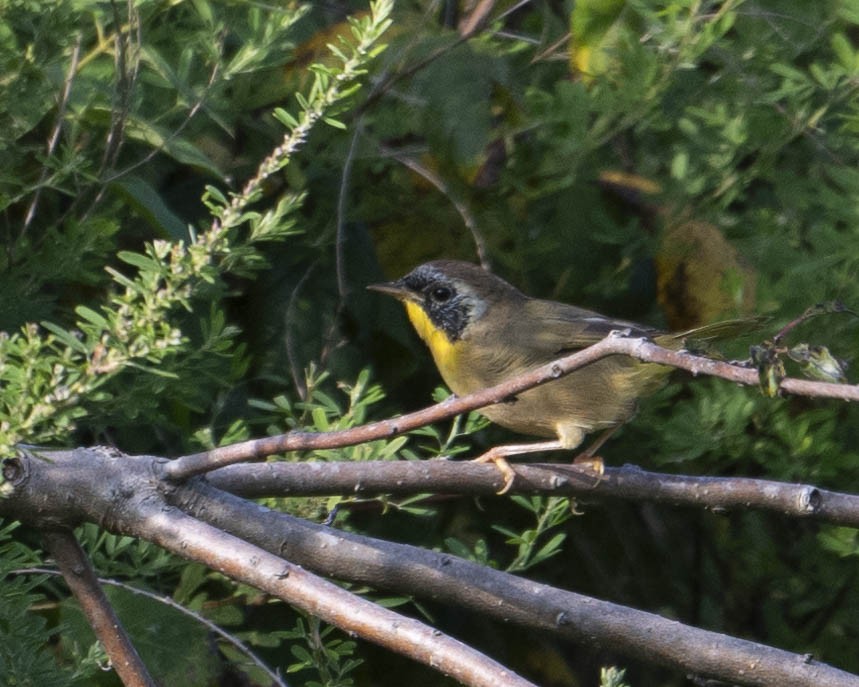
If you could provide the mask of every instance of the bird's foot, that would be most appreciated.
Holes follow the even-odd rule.
[[[603,459],[599,456],[593,455],[587,451],[576,456],[572,461],[573,465],[593,472],[596,476],[596,481],[593,486],[599,485],[605,472],[605,465]]]
[[[504,479],[504,483],[501,489],[495,493],[502,495],[508,492],[511,488],[517,474],[505,457],[505,453],[496,449],[500,447],[496,447],[486,452],[472,461],[478,463],[493,463],[499,471]]]

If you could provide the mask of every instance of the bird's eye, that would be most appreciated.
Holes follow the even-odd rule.
[[[454,292],[449,288],[444,286],[439,286],[432,289],[430,296],[432,300],[438,303],[443,303],[449,301]]]

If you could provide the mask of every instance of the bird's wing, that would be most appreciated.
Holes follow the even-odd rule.
[[[539,327],[535,326],[533,331],[525,332],[530,342],[529,348],[538,356],[552,357],[584,348],[600,341],[612,331],[619,330],[629,330],[630,336],[650,336],[657,333],[656,330],[631,322],[607,317],[595,312],[568,305],[533,299],[525,303],[526,312],[524,319],[530,322],[540,322]]]
[[[682,342],[686,340],[704,342],[736,338],[742,335],[754,332],[769,322],[769,318],[765,316],[753,316],[719,321],[701,326],[685,331],[662,335],[656,338],[657,343],[665,344],[669,339]]]

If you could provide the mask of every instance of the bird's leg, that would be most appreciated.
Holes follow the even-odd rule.
[[[513,484],[516,474],[515,470],[506,459],[507,456],[520,455],[530,453],[557,450],[566,448],[561,440],[548,441],[523,444],[513,444],[494,447],[475,459],[474,462],[482,463],[491,462],[501,473],[504,479],[504,485],[497,493],[501,495],[509,491]]]
[[[596,455],[600,448],[623,426],[619,424],[608,428],[601,433],[591,444],[588,448],[577,455],[573,460],[573,464],[588,467],[594,471],[601,478],[604,473],[605,466],[601,457]]]
[[[622,425],[618,424],[603,431],[592,443],[588,448],[577,456],[576,461],[580,458],[592,458],[603,445],[620,429]]]
[[[494,447],[475,459],[474,462],[492,462],[501,473],[504,478],[504,484],[501,490],[496,493],[500,495],[510,491],[517,473],[506,459],[509,456],[557,450],[572,450],[581,445],[585,435],[585,430],[578,426],[570,424],[564,425],[559,424],[556,429],[559,438],[555,440],[520,444],[513,444]],[[574,465],[592,470],[597,476],[597,484],[604,473],[604,464],[601,457],[594,455],[601,447],[618,429],[619,425],[605,430],[593,443],[589,448],[576,456],[573,461]]]

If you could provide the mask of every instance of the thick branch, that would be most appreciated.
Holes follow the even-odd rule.
[[[572,641],[602,645],[644,660],[745,685],[859,687],[858,677],[795,654],[687,626],[654,615],[542,585],[443,554],[339,532],[266,509],[217,490],[200,479],[178,488],[159,481],[160,463],[150,457],[134,457],[83,449],[68,452],[22,452],[18,458],[5,461],[4,474],[11,489],[0,503],[0,511],[41,527],[63,523],[69,526],[82,517],[117,532],[139,536],[158,543],[184,557],[199,561],[273,594],[343,628],[380,642],[372,630],[381,628],[388,647],[405,635],[425,661],[438,666],[438,656],[428,653],[422,628],[400,623],[395,634],[389,617],[371,616],[377,607],[365,601],[369,608],[345,605],[348,593],[318,579],[280,557],[335,577],[411,594],[415,593],[534,629],[551,632]],[[511,684],[511,678],[472,684]],[[444,658],[455,663],[453,675],[461,664],[448,653]],[[181,511],[167,506],[161,492]],[[205,519],[206,525],[185,513]],[[475,664],[467,661],[464,670]]]
[[[148,456],[136,457],[95,450],[79,449],[72,451],[21,451],[17,458],[4,461],[4,476],[11,487],[0,501],[0,515],[8,514],[38,527],[76,524],[82,520],[94,522],[115,533],[134,536],[153,542],[186,559],[202,563],[238,581],[249,584],[350,633],[410,657],[473,687],[511,686],[530,687],[534,685],[474,649],[414,619],[407,618],[353,594],[273,554],[202,522],[167,504],[163,491],[171,491],[159,478],[158,460]],[[255,505],[248,503],[252,519],[259,515]]]
[[[351,593],[273,554],[176,510],[162,506],[123,520],[122,531],[153,542],[172,552],[217,570],[234,580],[249,584],[350,633],[404,655],[451,676],[463,684],[475,687],[535,687],[531,683],[467,645],[445,635],[417,620],[405,617]]]
[[[614,333],[600,342],[588,348],[537,368],[492,387],[461,398],[452,397],[431,407],[392,419],[371,423],[350,429],[323,433],[295,432],[243,442],[179,458],[165,466],[165,475],[170,479],[178,481],[228,465],[290,451],[339,448],[398,435],[453,416],[505,401],[527,389],[553,381],[573,371],[610,355],[623,354],[645,361],[669,365],[689,371],[694,375],[704,374],[719,377],[744,385],[758,385],[758,371],[746,367],[661,347],[645,339],[630,339]],[[785,378],[778,387],[786,393],[859,401],[859,385],[846,385]]]
[[[767,646],[691,627],[659,616],[539,584],[449,555],[342,532],[260,507],[196,481],[176,490],[170,499],[179,507],[214,525],[321,574],[446,603],[531,629],[549,632],[569,640],[603,646],[654,663],[723,680],[733,684],[788,687],[859,687],[858,677],[801,656]]]
[[[569,464],[514,464],[517,477],[509,493],[535,493],[597,497],[610,497],[721,509],[757,509],[859,528],[859,495],[825,490],[812,485],[792,484],[768,480],[731,477],[698,477],[650,472],[634,467],[607,467],[599,480],[592,471]],[[430,460],[426,461],[402,461],[265,463],[227,466],[208,474],[205,478],[215,487],[244,497],[346,495],[411,495],[423,493],[496,496],[505,479],[494,466],[465,461]]]
[[[116,673],[126,687],[158,687],[150,675],[100,586],[89,560],[70,530],[49,530],[43,532],[42,537],[47,550],[54,558],[66,582],[76,598],[91,627],[104,648]]]

